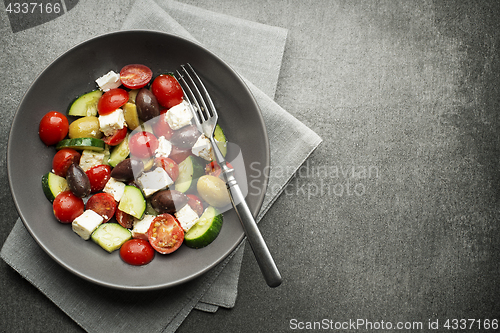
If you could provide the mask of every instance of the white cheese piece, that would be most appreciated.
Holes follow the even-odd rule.
[[[99,87],[105,92],[110,90],[111,89],[117,88],[121,85],[120,76],[119,74],[114,72],[115,71],[111,71],[106,74],[96,80],[95,80]]]
[[[174,183],[165,170],[160,167],[158,167],[153,170],[148,172],[143,173],[136,181],[143,191],[145,196],[148,197],[160,190],[166,189],[166,188]]]
[[[112,177],[111,177],[106,184],[103,190],[103,192],[105,192],[112,195],[115,200],[115,201],[119,202],[120,201],[125,189],[126,184],[122,182],[118,181]]]
[[[141,239],[148,240],[148,231],[151,224],[155,217],[154,215],[146,215],[140,220],[135,220],[133,225],[132,234],[133,238],[137,238]]]
[[[196,224],[199,219],[199,217],[195,211],[193,210],[189,204],[186,204],[186,205],[176,212],[175,215],[181,226],[186,233],[192,226]]]
[[[202,158],[208,161],[210,161],[213,159],[213,155],[212,146],[210,141],[203,133],[197,140],[195,144],[194,144],[192,148],[192,152],[193,154]]]
[[[89,239],[92,233],[103,221],[103,217],[92,210],[86,210],[83,214],[76,218],[72,223],[72,230],[85,240]]]
[[[79,165],[84,171],[87,171],[94,166],[100,165],[104,164],[105,153],[103,152],[98,152],[90,150],[83,150],[80,158]]]
[[[110,113],[111,114],[103,115],[98,117],[100,129],[106,137],[114,134],[117,131],[123,128],[126,124],[123,111],[122,109],[117,109]]]
[[[170,154],[172,149],[172,145],[164,136],[160,136],[158,139],[158,147],[155,151],[155,156],[158,157],[168,157]]]
[[[190,124],[193,117],[189,104],[184,101],[169,109],[166,114],[166,119],[171,129],[176,130],[181,128]]]

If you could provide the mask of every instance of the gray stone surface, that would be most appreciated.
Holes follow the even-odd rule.
[[[435,1],[374,2],[340,1],[329,2],[277,1],[189,0],[184,2],[243,18],[290,29],[275,101],[318,133],[324,141],[302,168],[260,224],[284,278],[283,286],[271,290],[265,285],[249,247],[245,250],[236,305],[232,310],[219,309],[215,314],[193,311],[178,332],[259,332],[292,330],[294,323],[326,320],[336,322],[363,319],[373,322],[422,322],[425,332],[429,322],[439,320],[441,330],[447,318],[500,319],[499,296],[499,170],[500,46],[499,6],[497,1]],[[8,266],[0,261],[0,332],[81,332],[76,324]],[[2,145],[0,208],[4,213],[0,227],[0,244],[4,242],[17,217],[9,192],[5,164],[5,148],[13,112],[32,79],[29,73],[39,72],[47,64],[38,62],[28,44],[18,45],[15,39],[1,41],[2,96],[4,116],[1,121],[0,141]],[[131,2],[120,1],[89,8],[86,19],[90,26],[106,18],[110,30],[117,29]],[[81,26],[67,26],[85,39],[91,33]],[[11,29],[2,13],[0,30]],[[46,34],[57,23],[56,19],[43,26]],[[23,57],[11,58],[12,48]],[[62,50],[46,50],[57,56]]]

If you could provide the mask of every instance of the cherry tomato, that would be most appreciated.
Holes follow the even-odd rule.
[[[173,252],[179,248],[183,242],[184,238],[184,232],[175,217],[167,213],[163,213],[155,217],[148,230],[148,238],[151,245],[156,251],[162,254],[168,254]]]
[[[127,134],[128,130],[128,129],[125,125],[123,128],[117,131],[112,135],[104,138],[103,141],[107,144],[111,146],[115,146],[122,142],[125,138]]]
[[[157,99],[160,105],[168,109],[182,102],[183,98],[183,92],[181,87],[177,80],[171,75],[166,74],[162,74],[155,78],[151,86],[151,90]]]
[[[179,175],[179,167],[177,163],[171,159],[166,157],[157,157],[154,162],[156,166],[159,166],[163,168],[167,173],[174,183],[175,181]]]
[[[133,227],[134,217],[122,211],[117,208],[115,214],[115,218],[120,225],[125,228],[127,228],[129,229]]]
[[[172,146],[172,149],[170,153],[169,158],[170,158],[176,162],[178,164],[179,164],[189,156],[190,156],[192,152],[190,148],[183,149],[176,146]]]
[[[64,148],[58,151],[57,151],[53,158],[52,165],[52,170],[56,175],[66,178],[67,171],[71,164],[75,163],[78,164],[81,158],[81,154],[75,150],[70,148]]]
[[[61,113],[56,111],[51,111],[43,116],[39,124],[39,135],[42,142],[48,146],[53,145],[65,138],[68,133],[69,129],[69,123],[67,117]]]
[[[116,202],[111,194],[102,192],[101,193],[97,193],[91,196],[88,200],[86,204],[86,209],[92,210],[103,217],[103,223],[108,222],[114,215],[117,208]]]
[[[187,194],[188,200],[187,204],[199,215],[197,216],[201,216],[204,210],[202,202],[199,198],[199,197],[193,194]]]
[[[133,135],[132,136],[129,141],[129,147],[131,155],[138,158],[146,158],[150,157],[154,155],[155,151],[158,147],[158,141],[156,137],[152,133],[145,131],[141,131],[143,132],[138,132]]]
[[[129,100],[129,96],[127,91],[123,89],[119,88],[114,88],[116,89],[111,89],[103,94],[100,98],[98,102],[97,108],[99,115],[106,115],[111,113],[125,104]]]
[[[120,79],[122,84],[126,87],[130,89],[138,89],[146,86],[151,79],[153,74],[150,68],[144,65],[140,64],[131,64],[123,67],[120,72]]]
[[[153,260],[155,253],[153,248],[148,241],[141,239],[132,239],[127,241],[121,246],[120,251],[120,256],[122,260],[131,265],[139,266],[147,264]]]
[[[85,206],[83,200],[75,195],[70,191],[63,191],[57,195],[53,202],[53,210],[54,214],[58,221],[62,223],[71,223],[74,219],[83,214]]]
[[[168,140],[173,136],[174,132],[171,128],[167,121],[166,114],[166,110],[162,110],[158,120],[153,126],[153,130],[154,134],[158,137],[163,136]]]
[[[103,190],[106,184],[110,178],[111,171],[111,167],[107,165],[96,165],[86,171],[86,173],[89,179],[92,193],[98,192]]]

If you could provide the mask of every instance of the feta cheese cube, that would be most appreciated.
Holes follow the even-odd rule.
[[[103,190],[103,192],[105,192],[111,194],[115,200],[115,201],[119,202],[120,201],[125,189],[126,184],[122,182],[118,181],[112,177],[111,177],[106,184]]]
[[[156,192],[160,190],[166,189],[166,188],[174,183],[165,170],[160,167],[158,167],[153,170],[148,172],[143,173],[140,177],[138,177],[136,182],[140,186],[143,191],[146,198],[150,196]]]
[[[175,215],[184,231],[187,232],[192,226],[196,224],[199,219],[199,217],[195,211],[193,210],[189,204],[186,204],[186,205],[176,212]]]
[[[114,72],[115,71],[111,71],[95,80],[99,87],[105,92],[110,90],[111,89],[117,88],[121,85],[120,76],[119,74]]]
[[[117,109],[110,114],[98,116],[100,129],[106,137],[114,134],[117,131],[123,128],[126,124],[123,111],[122,109]]]
[[[85,240],[89,239],[92,233],[103,221],[103,217],[94,211],[92,210],[86,210],[83,214],[76,218],[72,223],[72,230]]]
[[[158,147],[155,151],[155,156],[158,157],[168,157],[170,154],[172,149],[172,145],[164,136],[160,136],[158,139]]]
[[[155,217],[154,215],[146,215],[142,218],[144,219],[134,221],[133,229],[132,230],[132,234],[133,238],[137,238],[141,239],[148,240],[148,231],[151,224]]]
[[[168,110],[165,117],[170,127],[174,130],[179,129],[190,124],[193,117],[189,104],[184,101],[174,106]]]
[[[80,159],[79,166],[85,171],[87,171],[94,166],[104,164],[105,153],[103,152],[98,152],[90,150],[83,150]]]
[[[192,152],[193,154],[202,158],[210,162],[213,158],[213,152],[211,143],[209,139],[203,134],[202,133],[195,143],[192,148]]]

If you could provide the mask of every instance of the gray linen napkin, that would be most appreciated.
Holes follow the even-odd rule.
[[[83,328],[89,332],[122,332],[126,327],[127,331],[174,332],[193,308],[214,312],[218,306],[233,307],[235,300],[243,250],[241,246],[228,258],[206,274],[181,286],[161,291],[139,293],[118,291],[95,285],[76,277],[59,266],[38,247],[20,221],[18,220],[2,249],[1,255],[4,260],[48,297]],[[271,146],[271,172],[269,187],[258,220],[262,218],[297,169],[322,140],[317,135],[276,104],[270,96],[274,96],[286,35],[286,30],[234,18],[172,1],[139,0],[135,2],[121,29],[151,29],[174,33],[199,42],[228,62],[243,76],[258,101],[266,123]],[[168,295],[169,303],[163,302]],[[279,169],[279,175],[273,171]],[[76,7],[72,12],[78,12]],[[16,245],[23,244],[23,248]]]

